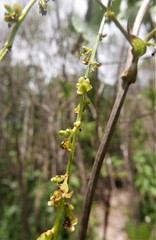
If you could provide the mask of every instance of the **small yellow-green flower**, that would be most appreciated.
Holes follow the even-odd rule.
[[[60,186],[62,187],[58,190],[57,190],[53,192],[55,193],[51,194],[50,199],[50,201],[48,201],[48,206],[52,206],[59,207],[61,202],[62,197],[63,198],[70,199],[72,197],[73,193],[73,191],[69,192],[68,191],[68,186],[67,188],[64,186]],[[70,209],[71,211],[71,208]]]
[[[51,180],[52,182],[60,184],[64,182],[67,177],[66,173],[65,175],[56,175],[55,177],[51,178]]]
[[[22,9],[21,5],[17,3],[18,4],[14,4],[12,8],[10,5],[6,4],[4,4],[4,7],[7,11],[8,12],[4,14],[4,19],[8,24],[9,27],[17,22],[19,18],[22,13]]]
[[[62,149],[67,149],[65,150],[71,151],[71,143],[68,138],[65,138],[64,141],[63,140],[60,146]]]
[[[56,190],[52,195],[51,193],[50,200],[49,202],[48,200],[48,206],[52,206],[59,207],[60,206],[60,202],[62,197],[62,192],[60,190]]]
[[[75,210],[74,209],[74,206],[72,204],[65,202],[64,205],[71,211]]]
[[[74,127],[79,128],[81,125],[81,121],[78,121],[74,122]]]
[[[78,106],[74,109],[75,113],[79,113],[80,109],[80,104],[78,104]]]
[[[77,218],[73,219],[69,219],[71,218],[66,217],[63,225],[64,227],[65,228],[66,228],[72,232],[75,230],[75,226],[78,222]]]
[[[90,83],[90,80],[89,79],[84,77],[80,77],[78,80],[78,83],[76,85],[77,90],[77,94],[82,95],[86,93],[92,89],[92,87]]]
[[[38,3],[39,9],[39,13],[43,14],[41,15],[46,15],[47,11],[47,6],[48,0],[39,0]]]
[[[64,208],[65,219],[63,224],[64,228],[66,228],[71,231],[71,232],[75,230],[75,226],[78,222],[77,218],[74,218],[72,214],[71,215],[71,211],[75,210],[74,209],[74,206],[71,204],[65,203]]]

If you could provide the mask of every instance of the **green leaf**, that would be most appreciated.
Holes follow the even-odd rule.
[[[118,15],[120,11],[121,0],[117,0],[119,1],[114,1],[112,2],[111,11],[112,11],[116,14],[114,15]]]
[[[103,11],[99,6],[95,0],[90,0],[93,2],[89,4],[91,4],[90,14],[90,18],[89,16],[88,22],[90,23],[90,26],[97,25],[95,26],[99,27],[99,25],[103,16],[104,12]]]
[[[93,26],[91,26],[81,18],[77,15],[73,15],[71,21],[73,27],[76,32],[81,33],[84,39],[85,40],[91,42],[89,41],[94,41],[94,38],[95,40],[97,29],[95,32],[95,29],[96,27],[92,25]]]
[[[145,223],[142,223],[138,224],[138,226],[137,227],[130,223],[128,223],[127,226],[128,239],[133,240],[139,239],[141,240],[145,240],[150,239],[150,236],[151,230],[150,226]]]

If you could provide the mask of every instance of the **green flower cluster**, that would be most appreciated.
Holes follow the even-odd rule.
[[[83,58],[82,63],[86,65],[88,64],[90,56],[91,56],[92,50],[92,49],[85,46],[82,46],[82,50],[78,52],[78,56],[80,60],[81,56]]]
[[[89,79],[84,77],[80,77],[78,80],[78,83],[76,85],[77,90],[77,94],[81,95],[85,94],[92,89],[92,87],[90,83],[90,80]]]
[[[43,15],[41,16],[46,15],[47,11],[47,4],[49,0],[38,0],[39,12],[40,13]]]
[[[71,213],[72,210],[74,210],[74,206],[73,205],[66,202],[64,205],[65,207],[64,206],[65,219],[63,225],[65,229],[66,227],[69,231],[73,232],[75,230],[75,226],[78,222],[77,218],[73,218],[73,217]]]
[[[67,199],[69,199],[72,197],[73,191],[69,192],[68,179],[68,174],[64,174],[66,175],[57,175],[53,178],[50,180],[55,183],[56,183],[59,189],[55,191],[54,192],[50,197],[50,201],[48,202],[48,206],[55,206],[56,208],[60,207],[62,201],[63,199],[64,213],[64,221],[63,226],[71,231],[75,231],[75,227],[74,227],[77,223],[78,222],[77,219],[72,216],[71,211],[75,210],[74,209],[74,206],[68,202],[67,203]]]
[[[50,180],[55,183],[56,183],[59,188],[59,190],[56,190],[52,195],[51,193],[50,200],[48,203],[49,206],[53,206],[52,205],[56,207],[59,207],[61,202],[61,199],[64,198],[70,199],[73,193],[74,192],[69,192],[69,189],[67,181],[68,181],[68,175],[66,174],[64,175],[57,175],[53,178]]]
[[[78,57],[83,59],[80,61],[85,65],[89,65],[91,69],[91,72],[94,73],[96,68],[101,66],[102,64],[96,61],[90,61],[92,52],[94,50],[91,48],[89,48],[85,46],[82,46],[82,50],[80,52],[79,50]],[[99,33],[100,40],[101,40],[107,35],[105,35],[101,33],[100,35]]]
[[[65,138],[61,143],[60,147],[63,149],[65,149],[69,151],[70,153],[72,145],[70,139],[71,138]],[[63,131],[63,130],[62,129],[62,131]]]
[[[60,147],[63,149],[67,150],[67,151],[71,152],[72,148],[72,139],[73,135],[77,130],[81,131],[81,122],[79,121],[75,121],[73,125],[74,125],[73,128],[73,129],[66,128],[68,129],[64,130],[60,130],[59,133],[60,135],[69,136],[65,138],[64,139],[61,143]]]
[[[12,6],[14,7],[9,6],[11,5],[5,4],[4,3],[4,7],[7,11],[8,12],[4,14],[4,19],[8,24],[9,27],[17,22],[22,12],[22,8],[20,4],[17,3]]]

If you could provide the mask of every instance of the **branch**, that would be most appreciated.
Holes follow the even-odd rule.
[[[151,0],[144,0],[141,4],[141,6],[138,12],[133,25],[132,32],[133,35],[137,35],[137,34],[139,30],[145,14],[146,14],[146,12],[148,9],[149,3],[150,5]]]
[[[109,9],[111,7],[112,1],[113,0],[109,0],[107,5],[109,6],[107,8]]]
[[[104,158],[106,154],[111,138],[113,133],[120,114],[121,109],[123,105],[126,95],[130,85],[130,82],[121,82],[115,102],[111,113],[104,133],[101,143],[96,155],[93,167],[92,174],[90,178],[87,190],[83,208],[82,217],[80,222],[80,226],[78,239],[80,240],[84,240],[85,238],[88,224],[89,216],[96,188]],[[140,19],[139,24],[133,26],[133,32],[138,33],[142,20],[143,19]],[[127,64],[132,64],[132,56],[128,54],[126,68],[127,70]],[[143,9],[141,8],[145,8],[145,3],[148,0],[144,0],[142,4],[140,9]],[[146,4],[146,10],[147,10],[148,6],[148,4]],[[139,14],[141,10],[139,10],[138,15]],[[146,11],[143,11],[144,15]],[[136,19],[138,19],[137,15],[138,16],[137,14]]]
[[[108,16],[114,23],[119,29],[130,44],[131,44],[131,42],[128,34],[124,28],[122,26],[116,17],[114,12],[110,11],[109,8],[106,7],[100,0],[96,0],[101,7],[105,12],[106,16]]]
[[[22,13],[19,18],[17,22],[15,23],[13,28],[12,29],[7,41],[6,42],[0,51],[0,63],[4,57],[11,48],[15,37],[20,26],[22,22],[32,7],[36,1],[37,0],[31,0],[23,10]]]
[[[146,36],[145,41],[147,42],[148,41],[156,35],[156,27]]]

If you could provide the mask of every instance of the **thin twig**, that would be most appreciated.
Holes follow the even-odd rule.
[[[140,24],[143,20],[145,14],[151,1],[152,0],[143,0],[145,1],[141,2],[141,6],[139,10],[135,19],[135,21],[133,25],[132,32],[132,34],[137,35],[138,30],[139,31],[141,24]]]
[[[156,27],[146,36],[145,41],[149,41],[152,37],[156,36]]]
[[[112,2],[112,0],[109,0],[108,3],[108,8],[107,6],[108,10],[111,6]]]
[[[119,30],[120,28],[120,30],[129,43],[131,44],[130,38],[128,34],[124,28],[122,26],[116,17],[114,12],[111,12],[100,0],[96,0],[101,7],[106,13],[106,17],[107,15],[114,23],[117,27]]]
[[[14,25],[12,29],[8,38],[8,39],[4,45],[0,50],[0,63],[4,57],[11,48],[16,35],[19,28],[24,19],[36,1],[37,0],[31,0],[26,6],[23,10],[21,15],[20,16],[18,20]]]
[[[86,194],[86,196],[83,208],[82,217],[80,222],[80,226],[78,239],[81,240],[85,240],[88,223],[89,217],[90,212],[94,196],[95,191],[99,177],[104,158],[106,154],[110,141],[116,125],[117,121],[119,117],[120,111],[122,107],[128,90],[130,85],[130,82],[121,82],[120,85],[116,99],[111,113],[104,133],[101,143],[96,155],[93,167],[92,174],[90,178]],[[134,28],[133,26],[133,32],[138,33],[140,26],[142,22],[142,19],[139,20],[136,15],[137,23]],[[132,56],[128,53],[126,67],[132,64]],[[147,9],[150,2],[149,0],[148,3],[145,8],[145,3],[148,0],[144,0],[141,6],[141,8]],[[147,11],[142,11],[142,16],[143,18],[143,14]],[[140,9],[139,12],[141,11]]]

